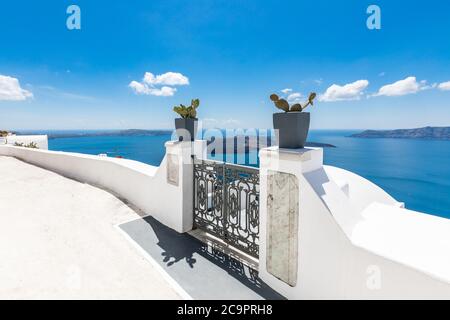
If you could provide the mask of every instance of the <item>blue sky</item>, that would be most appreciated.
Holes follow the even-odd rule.
[[[418,127],[427,125],[450,126],[450,43],[450,2],[440,0],[418,1],[376,1],[353,0],[332,2],[328,0],[302,1],[230,0],[156,1],[89,1],[85,0],[59,1],[2,1],[0,9],[0,129],[96,129],[127,128],[172,128],[174,116],[172,107],[196,97],[202,99],[199,116],[212,126],[272,128],[272,113],[276,111],[267,97],[272,93],[291,88],[287,94],[317,92],[321,99],[311,108],[313,128],[349,129]],[[366,9],[371,3],[381,7],[381,30],[369,30],[366,26]],[[81,30],[68,30],[66,26],[66,8],[74,3],[81,8]],[[179,73],[189,81],[181,85],[156,77],[169,72]],[[168,82],[177,91],[171,96],[155,96]],[[146,94],[138,94],[129,85],[133,80],[144,86]],[[145,83],[142,78],[147,71],[156,78]]]

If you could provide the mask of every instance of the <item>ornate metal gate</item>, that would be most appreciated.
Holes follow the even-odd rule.
[[[206,160],[195,160],[194,165],[194,226],[203,230],[223,240],[227,243],[255,257],[259,255],[259,169]]]

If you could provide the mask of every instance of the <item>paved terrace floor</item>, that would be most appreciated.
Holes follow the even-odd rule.
[[[138,213],[106,191],[68,179],[49,171],[25,163],[11,157],[0,157],[0,299],[116,299],[176,299],[180,297],[164,278],[114,226],[123,222],[139,218]]]

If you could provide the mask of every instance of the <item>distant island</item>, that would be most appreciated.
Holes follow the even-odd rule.
[[[422,127],[424,128],[407,129],[385,130],[368,130],[358,133],[350,135],[350,137],[361,138],[387,138],[410,139],[417,139],[440,140],[450,140],[450,127]]]

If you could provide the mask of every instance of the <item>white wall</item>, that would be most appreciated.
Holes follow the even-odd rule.
[[[427,251],[420,247],[420,241],[412,242],[409,238],[403,239],[403,235],[415,236],[406,229],[410,229],[409,220],[414,220],[419,213],[409,212],[404,214],[402,219],[386,214],[382,216],[383,220],[372,228],[364,227],[368,222],[364,212],[360,209],[372,201],[381,201],[385,204],[373,208],[381,208],[387,206],[396,210],[406,211],[397,207],[397,202],[382,190],[360,177],[330,168],[324,169],[319,161],[320,153],[314,153],[309,157],[277,156],[276,170],[293,174],[299,179],[299,212],[297,284],[293,288],[267,272],[266,266],[267,244],[267,209],[266,205],[267,189],[267,170],[272,169],[269,152],[261,151],[261,172],[260,253],[259,276],[271,287],[290,299],[450,299],[450,280],[439,278],[435,272],[446,268],[450,255],[450,250],[433,250]],[[433,230],[441,232],[442,222],[436,217],[422,217],[418,227],[426,230],[425,234],[430,234]],[[405,256],[414,257],[416,262],[430,259],[443,262],[435,265],[421,264],[429,268],[420,270],[417,265],[407,265],[401,261]],[[348,196],[332,178],[343,179],[350,183]],[[387,242],[383,240],[383,234],[393,225],[395,233]],[[416,233],[420,240],[427,241],[427,235]],[[360,228],[364,231],[370,230],[371,235],[366,236],[365,232],[355,234]],[[377,216],[377,212],[372,212],[371,216]],[[446,236],[447,241],[450,237],[450,231]],[[423,223],[424,219],[430,223]]]
[[[141,209],[144,213],[154,216],[157,220],[179,232],[185,232],[192,229],[192,167],[190,155],[192,151],[191,142],[167,142],[166,147],[168,153],[179,155],[178,169],[179,175],[179,185],[168,184],[167,179],[167,155],[159,167],[150,166],[136,161],[80,154],[33,149],[4,145],[0,147],[0,155],[12,156],[24,161],[77,180],[99,186],[111,191]],[[195,151],[201,152],[204,142],[200,141],[196,145]]]
[[[36,143],[38,148],[44,150],[48,150],[48,139],[47,135],[22,135],[24,136],[18,135],[12,135],[6,137],[7,144],[12,145],[13,145],[17,142],[18,143],[22,143],[26,145],[32,142]]]

